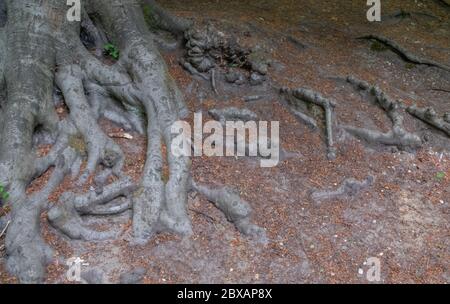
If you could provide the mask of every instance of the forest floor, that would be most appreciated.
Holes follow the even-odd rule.
[[[176,80],[192,112],[202,111],[206,120],[208,109],[232,106],[251,109],[263,120],[280,122],[280,141],[284,150],[297,152],[298,156],[281,161],[275,168],[261,168],[257,160],[244,157],[193,157],[193,176],[195,180],[212,185],[228,185],[236,187],[253,209],[252,220],[267,231],[268,244],[259,244],[241,235],[222,213],[200,195],[190,194],[188,207],[194,230],[193,237],[183,238],[170,234],[160,234],[145,246],[132,245],[130,212],[111,218],[88,218],[98,230],[113,229],[123,231],[117,240],[97,242],[70,241],[60,235],[43,220],[43,230],[46,241],[55,249],[56,259],[48,268],[48,283],[67,282],[65,261],[71,257],[80,257],[90,265],[82,267],[84,271],[103,275],[103,282],[118,282],[121,275],[139,267],[146,269],[143,283],[368,283],[366,259],[377,257],[381,264],[381,283],[450,283],[450,138],[409,115],[405,115],[406,130],[430,137],[421,149],[412,153],[384,147],[370,146],[348,135],[340,134],[337,143],[338,154],[335,160],[327,160],[324,136],[321,131],[313,131],[297,120],[281,102],[281,98],[272,87],[308,87],[336,100],[336,118],[340,124],[366,127],[386,131],[390,129],[390,122],[383,111],[366,101],[344,81],[349,74],[381,87],[388,95],[407,105],[431,106],[439,113],[450,112],[450,73],[433,67],[408,63],[394,53],[357,37],[368,34],[387,36],[413,53],[450,66],[450,10],[433,1],[382,1],[382,22],[367,22],[365,1],[346,1],[282,0],[278,1],[168,0],[162,5],[176,14],[194,20],[198,25],[209,21],[222,31],[236,36],[240,43],[261,49],[272,61],[266,83],[258,87],[238,87],[218,81],[218,96],[211,91],[210,83],[189,74],[177,63],[182,50],[162,52],[172,75]],[[115,138],[126,154],[125,173],[138,180],[145,161],[146,138],[132,132],[133,139]],[[337,189],[346,178],[364,179],[369,176],[375,177],[374,184],[352,196],[344,196],[319,203],[310,199],[310,192],[315,189]],[[121,133],[120,128],[103,119],[100,124],[108,134]],[[0,257],[0,284],[17,282],[6,274]],[[76,187],[67,179],[51,199],[55,202],[60,192]],[[48,177],[49,172],[30,186],[30,193],[42,187]],[[259,101],[244,102],[243,96],[264,95]],[[400,9],[411,14],[400,17],[392,17]],[[58,113],[65,116],[65,108],[60,108]],[[43,146],[40,151],[45,154],[49,147]]]

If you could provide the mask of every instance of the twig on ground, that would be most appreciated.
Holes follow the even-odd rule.
[[[9,225],[11,222],[10,220],[9,220],[6,225],[5,227],[0,234],[0,238],[4,235],[7,230]]]

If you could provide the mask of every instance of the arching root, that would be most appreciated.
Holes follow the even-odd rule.
[[[294,114],[295,115],[306,124],[313,129],[317,129],[318,125],[315,119],[304,113],[307,111],[308,104],[312,104],[320,107],[324,110],[327,147],[327,159],[332,160],[336,158],[336,149],[333,138],[333,128],[334,112],[333,110],[336,105],[335,101],[325,98],[320,94],[309,89],[301,88],[292,90],[287,88],[282,88],[280,91],[288,101],[290,107]]]

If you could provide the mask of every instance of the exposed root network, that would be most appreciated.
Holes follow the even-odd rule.
[[[354,86],[354,88],[364,93],[364,96],[373,103],[377,105],[386,112],[392,123],[392,130],[386,133],[378,131],[350,126],[345,126],[344,129],[353,135],[371,144],[380,144],[390,146],[395,146],[401,150],[410,149],[408,150],[413,150],[421,146],[422,142],[419,136],[404,129],[403,122],[402,106],[398,101],[394,101],[388,96],[377,86],[372,86],[366,82],[351,76],[347,77],[347,82]]]

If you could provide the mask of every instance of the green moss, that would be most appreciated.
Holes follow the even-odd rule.
[[[69,137],[69,146],[71,147],[84,156],[88,154],[87,153],[86,145],[83,138],[79,135],[73,135]]]
[[[383,44],[378,41],[374,41],[371,46],[370,49],[373,51],[378,52],[382,52],[387,50],[388,48]]]

